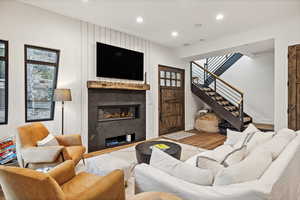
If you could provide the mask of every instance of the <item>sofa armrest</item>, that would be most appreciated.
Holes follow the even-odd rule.
[[[26,163],[48,163],[55,162],[64,147],[62,146],[47,146],[43,147],[30,147],[24,148],[21,150],[21,154],[23,159],[25,162]]]
[[[76,175],[75,170],[75,165],[73,161],[71,159],[60,164],[54,168],[49,171],[48,173],[51,177],[55,179],[58,184],[61,185],[67,182],[72,179]]]
[[[82,193],[81,198],[82,196],[82,200],[100,200],[98,199],[105,200],[125,200],[125,191],[124,174],[122,170],[116,170],[101,178],[94,184]]]
[[[56,136],[56,138],[59,144],[65,146],[81,146],[82,144],[81,135],[77,134],[68,134],[70,135],[66,135]]]
[[[185,181],[170,175],[151,166],[146,164],[141,164],[136,166],[134,170],[135,176],[135,185],[136,193],[151,191],[164,192],[173,194],[183,199],[194,200],[238,200],[266,200],[268,195],[264,191],[264,185],[260,184],[259,185],[259,181],[250,182],[246,182],[242,184],[237,184],[219,187],[215,186],[206,186],[198,185],[191,183]]]

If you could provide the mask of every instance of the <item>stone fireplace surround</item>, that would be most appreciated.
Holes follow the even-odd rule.
[[[127,135],[131,135],[132,142],[145,140],[146,136],[146,90],[133,90],[115,89],[93,88],[89,88],[88,91],[88,148],[90,152],[101,150],[112,146],[107,146],[107,142],[112,138],[118,137],[122,138],[126,138]],[[103,108],[107,108],[112,110],[114,114],[109,114],[107,119],[103,120]],[[135,108],[134,112],[129,114],[126,112],[132,110],[130,109]],[[121,114],[115,114],[119,108]]]

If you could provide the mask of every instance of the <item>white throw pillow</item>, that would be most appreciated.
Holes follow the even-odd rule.
[[[254,151],[250,154],[250,155],[240,162],[236,164],[223,169],[219,171],[215,178],[213,186],[227,185],[255,180],[260,178],[272,162],[272,157],[271,152],[267,151],[266,151],[262,148],[258,148]]]
[[[245,145],[247,146],[246,151],[246,155],[248,155],[256,148],[262,144],[272,139],[274,133],[272,132],[256,132],[252,137],[248,143]]]
[[[242,146],[251,140],[253,134],[257,133],[255,132],[260,132],[259,129],[256,128],[253,124],[249,124],[248,126],[242,133],[239,140],[238,141],[234,146],[235,149],[241,148]]]
[[[243,133],[241,132],[235,131],[228,129],[227,128],[226,141],[225,140],[224,145],[229,145],[233,146],[234,145],[239,141]]]
[[[47,134],[49,135],[42,140],[38,141],[37,142],[37,146],[59,146],[59,144],[57,140],[52,134]]]
[[[278,137],[282,136],[285,137],[289,137],[291,139],[295,138],[297,135],[297,133],[293,130],[286,128],[282,128],[284,129],[280,129],[275,136]]]
[[[197,158],[196,163],[197,167],[202,169],[206,169],[211,171],[214,177],[222,168],[223,170],[224,166],[220,164],[221,163],[211,158],[201,155],[200,154]]]
[[[262,144],[261,148],[265,149],[266,151],[270,151],[272,155],[272,159],[275,160],[289,143],[296,137],[296,134],[293,133],[294,131],[293,132],[284,130],[285,131],[280,130],[272,139],[263,144]]]
[[[246,155],[246,146],[244,146],[238,149],[235,149],[227,155],[221,163],[223,166],[227,167],[235,164],[241,161],[242,160],[243,160]]]
[[[204,186],[212,185],[213,179],[213,175],[211,171],[210,170],[202,169],[192,166],[174,158],[166,153],[156,148],[153,148],[151,157],[150,161],[150,165],[175,177],[179,178],[188,182],[200,185],[206,185]]]

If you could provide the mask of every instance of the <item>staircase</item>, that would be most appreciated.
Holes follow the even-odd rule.
[[[206,60],[206,64],[205,62],[204,68],[210,72],[218,76],[220,76],[227,70],[243,56],[243,54],[239,53],[231,53],[226,55],[208,58]],[[205,85],[209,86],[213,81],[214,80],[213,77],[208,74],[205,74]]]
[[[191,64],[191,89],[193,93],[212,108],[217,115],[229,123],[235,128],[239,130],[243,130],[246,125],[252,122],[252,118],[244,112],[244,107],[243,109],[244,101],[244,93],[238,89],[228,83],[222,79],[218,76],[208,70],[192,60]],[[212,80],[210,84],[208,84],[208,78]]]

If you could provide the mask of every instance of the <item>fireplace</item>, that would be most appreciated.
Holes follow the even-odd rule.
[[[131,143],[139,141],[145,140],[146,136],[146,92],[144,91],[129,90],[109,89],[88,89],[88,146],[89,152],[100,150],[107,148]]]
[[[138,118],[139,109],[139,105],[110,105],[106,106],[99,106],[98,109],[98,122],[103,122],[121,120],[126,120]]]

